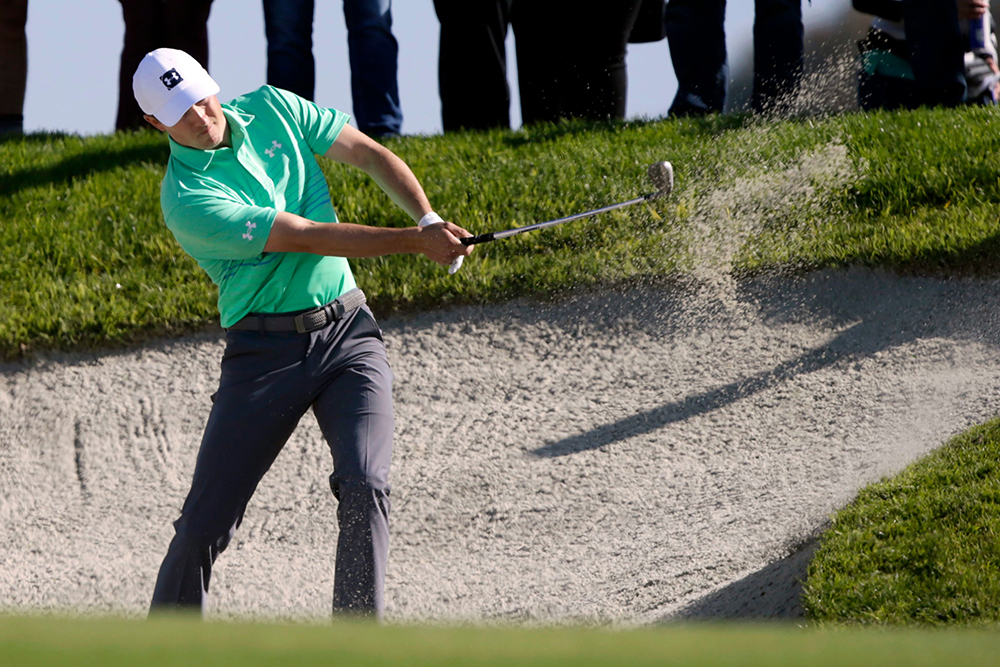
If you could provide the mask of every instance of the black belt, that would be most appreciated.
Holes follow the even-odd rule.
[[[365,304],[366,298],[364,292],[357,287],[340,296],[332,302],[323,306],[294,315],[271,314],[257,315],[247,315],[226,330],[247,330],[265,332],[289,332],[308,333],[325,327]]]

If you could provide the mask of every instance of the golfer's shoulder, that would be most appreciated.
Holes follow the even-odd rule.
[[[161,210],[168,224],[177,217],[190,217],[191,211],[204,209],[207,204],[233,200],[237,198],[232,187],[225,182],[224,174],[193,169],[171,158],[161,184],[160,195]]]
[[[190,174],[179,173],[179,171],[190,172],[190,169],[179,170],[181,164],[172,157],[168,162],[166,171],[160,187],[160,204],[165,218],[169,218],[169,214],[179,205],[180,193],[188,187],[185,181],[190,180],[184,176],[189,176]]]
[[[264,113],[277,113],[286,116],[291,110],[294,94],[269,85],[264,85],[257,89],[235,98],[225,105],[233,110],[256,115]]]

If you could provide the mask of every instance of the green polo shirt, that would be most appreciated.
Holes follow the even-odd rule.
[[[165,222],[183,248],[207,272],[219,290],[218,304],[222,327],[229,327],[247,314],[289,312],[326,304],[356,286],[346,258],[301,253],[266,253],[262,252],[278,211],[287,211],[316,222],[337,223],[337,217],[331,202],[328,187],[314,155],[326,153],[350,117],[339,111],[322,108],[286,91],[266,86],[221,106],[231,129],[232,147],[209,150],[192,149],[170,141],[171,155],[161,190],[161,205]]]

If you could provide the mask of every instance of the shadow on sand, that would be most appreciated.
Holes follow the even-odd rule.
[[[762,569],[699,599],[671,615],[666,621],[741,620],[783,620],[802,619],[804,615],[801,599],[802,585],[806,578],[809,564],[818,546],[818,540],[814,539],[806,543],[784,558],[768,565]]]
[[[919,339],[932,338],[975,340],[991,346],[999,345],[996,309],[1000,304],[1000,287],[992,282],[984,295],[982,281],[946,281],[916,278],[900,278],[887,273],[858,269],[854,270],[817,272],[800,278],[765,281],[751,281],[738,287],[737,299],[743,304],[753,304],[759,318],[771,323],[792,322],[820,322],[838,333],[826,344],[810,350],[758,374],[640,412],[580,434],[547,443],[530,452],[540,458],[560,457],[613,444],[719,409],[800,376],[835,365],[859,361]]]

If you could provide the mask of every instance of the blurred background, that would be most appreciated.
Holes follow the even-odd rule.
[[[112,132],[117,101],[117,79],[124,27],[119,3],[112,0],[68,3],[64,0],[29,0],[28,24],[29,72],[24,114],[24,131],[55,130],[87,135]],[[851,10],[850,0],[802,0],[806,36],[806,105],[815,110],[838,110],[856,106],[855,41],[863,36],[871,18]],[[399,82],[404,134],[435,134],[442,130],[437,84],[438,24],[431,0],[397,0],[393,3],[394,33],[400,45]],[[261,3],[254,0],[214,0],[209,25],[210,71],[221,86],[220,100],[226,101],[265,83],[266,51]],[[314,51],[317,63],[316,101],[322,105],[352,112],[346,34],[341,1],[317,1],[314,28]],[[630,45],[628,59],[629,78],[628,117],[658,117],[666,114],[677,88],[666,40],[651,44]],[[726,25],[732,82],[728,110],[740,110],[748,103],[751,77],[753,4],[750,0],[729,0]],[[511,113],[513,127],[521,125],[512,33],[508,35],[508,55],[512,100]]]

